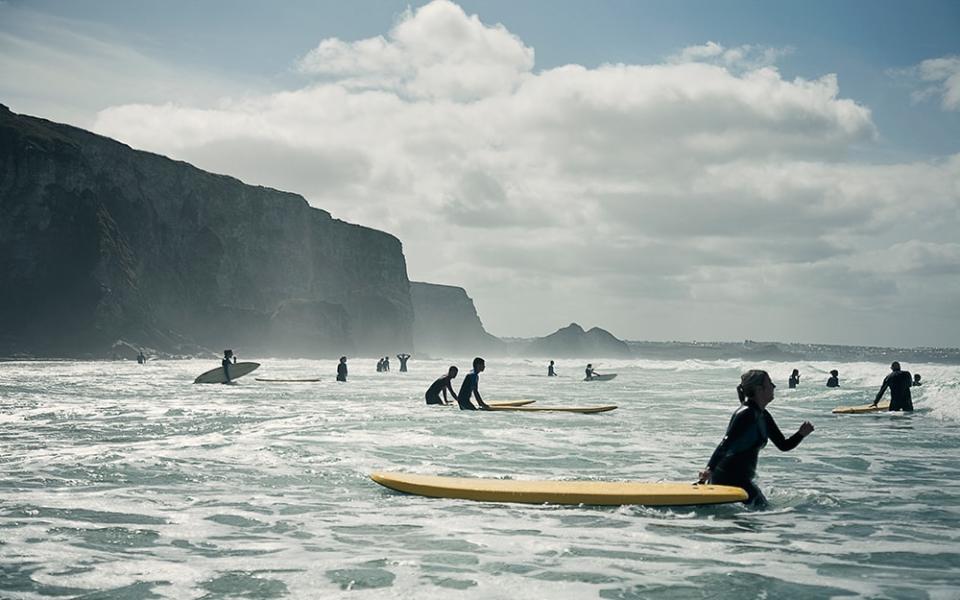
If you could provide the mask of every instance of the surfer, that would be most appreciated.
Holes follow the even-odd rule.
[[[228,384],[232,383],[230,375],[230,365],[236,363],[236,359],[232,350],[227,348],[224,352],[224,356],[222,360],[222,367],[224,371],[226,381],[224,383]]]
[[[147,360],[142,350],[140,350],[137,359],[138,364],[145,364],[146,360]]]
[[[383,358],[379,358],[376,366],[376,370],[378,373],[383,372]]]
[[[441,377],[434,381],[425,394],[426,404],[431,405],[450,404],[447,395],[448,389],[454,400],[458,400],[458,396],[453,390],[452,385],[452,381],[458,374],[458,368],[455,366],[450,366],[447,375]],[[439,397],[442,391],[443,398]]]
[[[838,371],[834,369],[829,372],[831,376],[826,382],[826,387],[835,388],[840,386],[838,376]]]
[[[400,372],[408,372],[407,365],[407,361],[412,356],[406,353],[402,353],[397,355],[397,357],[400,362]]]
[[[459,393],[456,397],[461,410],[475,410],[479,409],[470,402],[471,396],[475,396],[480,409],[486,410],[489,407],[483,401],[478,389],[479,374],[485,370],[485,363],[484,359],[480,357],[475,357],[472,364],[473,369],[463,380]]]
[[[797,387],[800,381],[800,374],[798,369],[794,369],[789,379],[788,383],[790,388],[792,389]]]
[[[390,370],[389,359],[388,355],[383,358],[383,371],[385,372],[389,372]]]
[[[587,364],[586,368],[585,369],[585,380],[589,381],[593,379],[594,375],[596,375],[592,366],[592,364]]]
[[[699,474],[699,482],[720,485],[730,485],[743,488],[748,494],[746,505],[762,509],[767,503],[766,498],[754,482],[758,454],[770,438],[781,452],[792,450],[808,435],[814,431],[814,426],[808,421],[803,422],[797,432],[786,439],[765,407],[774,399],[775,386],[765,370],[752,370],[743,374],[737,390],[741,405],[734,413],[730,420],[724,437],[713,453],[705,469]]]
[[[921,375],[917,373],[916,372],[913,376],[913,386],[920,386],[922,385],[921,380]]]
[[[548,368],[548,375],[549,377],[553,377],[557,376],[554,366],[554,362],[552,359],[549,363]]]
[[[337,371],[336,380],[340,382],[346,382],[348,373],[347,362],[347,356],[341,356],[337,367]]]
[[[891,363],[891,372],[884,379],[874,401],[871,406],[877,406],[888,387],[890,390],[891,399],[889,411],[914,411],[910,389],[912,382],[910,372],[901,370],[901,366],[897,360]]]

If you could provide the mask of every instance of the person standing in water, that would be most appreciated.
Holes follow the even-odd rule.
[[[912,385],[912,377],[908,371],[902,371],[899,362],[895,361],[890,365],[891,372],[884,379],[874,401],[871,406],[877,406],[888,387],[890,390],[891,399],[889,411],[914,411],[910,388]]]
[[[461,410],[478,410],[477,406],[473,405],[470,400],[471,396],[475,396],[480,409],[486,410],[489,407],[483,401],[478,388],[479,378],[479,374],[485,370],[485,363],[484,359],[480,357],[475,357],[472,364],[473,369],[463,380],[459,393],[456,397]]]
[[[743,488],[748,494],[747,505],[756,508],[763,508],[768,503],[762,492],[754,482],[759,452],[770,439],[782,451],[792,450],[808,435],[814,431],[814,426],[808,421],[803,422],[797,432],[786,439],[765,407],[774,399],[775,386],[765,370],[750,370],[742,375],[737,391],[741,404],[730,419],[725,436],[715,450],[706,467],[699,475],[699,482],[720,485],[729,485]]]
[[[407,362],[412,355],[405,353],[397,354],[397,358],[400,362],[400,372],[408,372],[407,366]]]
[[[549,363],[548,368],[548,374],[547,372],[548,377],[553,377],[557,376],[557,375],[555,371],[554,362],[552,359]]]
[[[426,404],[431,405],[450,404],[447,397],[447,391],[449,391],[454,400],[458,400],[458,396],[453,390],[452,385],[452,381],[458,374],[458,368],[455,366],[450,366],[447,375],[441,377],[436,380],[425,393]],[[443,395],[443,399],[440,398],[441,391]]]
[[[793,389],[797,387],[800,381],[800,374],[798,369],[794,369],[790,377],[788,382],[789,388]]]
[[[230,372],[230,365],[236,363],[236,357],[231,349],[225,349],[224,352],[224,356],[221,363],[222,367],[224,371],[226,380],[224,383],[228,384],[232,383]]]
[[[383,358],[383,371],[385,372],[389,372],[390,370],[389,359],[388,355]]]
[[[140,350],[137,359],[138,364],[145,364],[146,360],[147,360],[142,350]]]
[[[826,381],[826,387],[831,388],[835,388],[840,386],[838,376],[838,370],[831,370],[830,373],[831,377]]]
[[[916,372],[913,376],[913,384],[912,384],[914,387],[922,385],[921,380],[921,375],[917,373]]]
[[[347,361],[347,356],[341,356],[337,367],[337,371],[336,380],[340,382],[346,382],[348,374]]]

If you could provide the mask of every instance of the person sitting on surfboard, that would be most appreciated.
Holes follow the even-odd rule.
[[[340,382],[346,382],[348,373],[347,364],[347,356],[341,356],[337,367],[337,371],[336,380]]]
[[[548,376],[551,377],[557,376],[554,366],[554,362],[552,359],[549,363],[548,370]]]
[[[912,384],[912,378],[909,372],[901,370],[901,366],[898,361],[894,361],[891,365],[891,373],[887,375],[883,381],[874,401],[871,406],[877,406],[889,386],[891,395],[891,399],[889,411],[914,411],[910,388]]]
[[[236,360],[236,359],[232,350],[227,348],[224,352],[224,356],[222,360],[222,367],[224,371],[226,380],[225,383],[230,384],[231,382],[230,372],[231,358],[234,365]]]
[[[452,386],[452,381],[458,374],[458,368],[455,366],[450,366],[447,375],[441,377],[436,380],[425,393],[426,404],[430,405],[451,404],[447,398],[447,390],[452,395],[454,400],[458,400],[458,396],[454,392]],[[439,397],[442,391],[443,398]]]
[[[800,379],[800,374],[798,369],[794,369],[789,379],[788,384],[791,389],[795,388],[798,386]]]
[[[810,422],[804,421],[797,432],[786,439],[765,407],[773,400],[775,386],[765,370],[752,370],[743,374],[737,390],[741,405],[734,413],[730,420],[724,437],[713,453],[706,467],[699,475],[699,482],[720,485],[729,485],[743,488],[749,496],[745,502],[748,506],[759,508],[766,506],[767,502],[762,492],[754,482],[759,450],[764,447],[769,439],[782,451],[790,451],[815,429]]]
[[[839,387],[838,370],[831,370],[830,373],[831,377],[826,381],[826,387],[834,388]]]
[[[470,402],[471,396],[475,396],[480,409],[486,410],[489,407],[483,401],[478,389],[479,374],[485,370],[485,360],[479,356],[473,359],[473,369],[463,380],[459,393],[456,397],[461,410],[477,410],[477,407]]]
[[[397,357],[400,362],[400,372],[408,372],[407,365],[407,360],[412,356],[406,353],[402,353],[397,355]]]
[[[596,377],[601,375],[593,370],[592,364],[587,364],[585,371],[585,380],[589,381]]]

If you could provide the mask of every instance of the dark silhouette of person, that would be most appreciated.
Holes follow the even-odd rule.
[[[840,387],[838,376],[838,370],[831,370],[830,373],[831,377],[826,381],[826,387],[833,388]]]
[[[379,373],[384,371],[383,359],[379,357],[376,367],[376,371]]]
[[[921,375],[917,373],[916,372],[913,376],[913,384],[912,384],[914,387],[922,385],[921,380]]]
[[[458,374],[458,368],[455,366],[450,366],[447,374],[435,380],[425,393],[426,404],[431,405],[450,404],[447,395],[447,391],[449,391],[454,400],[458,400],[458,396],[453,390],[452,385],[452,381]],[[439,397],[442,392],[443,398]]]
[[[797,387],[800,381],[800,374],[798,369],[794,369],[790,377],[788,382],[789,388],[793,389]]]
[[[485,370],[485,363],[484,359],[480,357],[475,357],[472,364],[473,370],[463,379],[457,399],[458,403],[461,410],[478,410],[477,406],[473,405],[470,400],[471,396],[475,396],[480,409],[488,410],[488,406],[483,401],[478,388],[479,378],[479,374]]]
[[[390,370],[389,358],[390,357],[386,356],[383,359],[383,371],[385,372],[389,372]]]
[[[554,361],[552,359],[549,363],[548,368],[548,375],[549,377],[553,377],[557,375],[555,371],[554,365]]]
[[[224,371],[226,380],[224,383],[230,384],[232,382],[230,374],[230,365],[236,363],[236,357],[231,349],[225,349],[224,352],[224,356],[221,363],[222,367]]]
[[[594,370],[592,366],[592,364],[587,364],[586,368],[585,369],[585,379],[589,381],[593,378],[594,374]]]
[[[405,353],[397,354],[397,358],[400,362],[400,366],[399,371],[402,372],[408,372],[407,366],[407,362],[412,355]]]
[[[754,482],[759,452],[771,439],[780,451],[790,451],[815,429],[810,422],[804,421],[796,433],[786,439],[766,408],[773,400],[775,386],[765,370],[752,370],[743,374],[737,390],[741,405],[734,413],[730,420],[724,437],[713,453],[705,469],[699,475],[700,483],[737,486],[743,488],[748,493],[747,506],[762,508],[768,503],[762,492]]]
[[[347,361],[347,356],[341,356],[337,367],[337,371],[336,380],[340,382],[346,382],[348,374]]]
[[[140,350],[137,359],[138,364],[145,364],[146,360],[147,360],[142,350]]]
[[[902,371],[899,362],[895,361],[890,365],[891,372],[885,377],[872,405],[876,407],[889,387],[891,399],[889,411],[914,411],[910,388],[912,385],[912,377],[908,371]]]

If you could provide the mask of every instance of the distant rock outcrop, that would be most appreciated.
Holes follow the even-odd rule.
[[[545,337],[533,339],[523,353],[532,356],[551,357],[628,357],[632,354],[628,345],[603,329],[595,327],[585,332],[580,325],[573,323]]]
[[[505,353],[505,345],[501,340],[485,331],[472,300],[463,288],[420,282],[410,282],[410,289],[414,313],[413,338],[416,351],[433,356],[457,356],[496,355]]]
[[[0,355],[20,352],[41,356],[110,356],[115,340],[177,354],[199,350],[233,348],[243,357],[254,355],[335,355],[368,350],[372,355],[411,347],[413,311],[401,242],[389,234],[337,220],[293,194],[247,185],[234,178],[204,172],[188,164],[130,148],[122,143],[76,128],[14,113],[0,104],[0,291]]]

